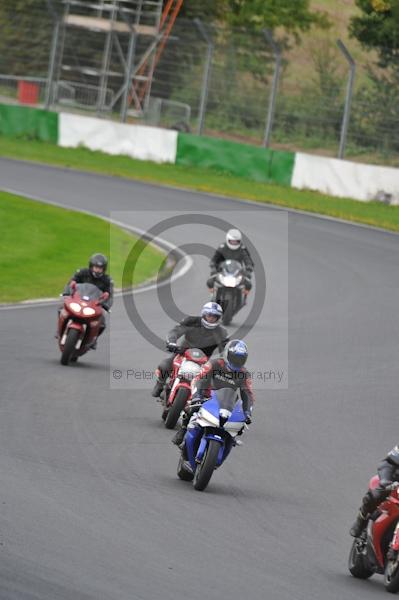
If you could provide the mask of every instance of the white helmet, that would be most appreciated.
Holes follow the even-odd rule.
[[[229,249],[234,250],[236,250],[240,248],[242,240],[242,236],[241,232],[237,229],[231,229],[227,232],[226,237],[226,243]]]
[[[201,322],[204,327],[208,329],[214,329],[219,325],[223,315],[223,311],[220,305],[215,302],[207,302],[203,307],[201,311]]]

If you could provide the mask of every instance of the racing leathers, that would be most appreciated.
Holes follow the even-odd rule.
[[[77,270],[65,287],[62,296],[69,295],[72,293],[70,285],[72,281],[79,283],[89,283],[96,286],[98,288],[103,292],[107,292],[110,296],[108,298],[102,305],[105,310],[109,311],[113,303],[113,282],[109,275],[104,273],[98,277],[94,276],[89,268],[84,268]]]
[[[182,418],[182,424],[172,441],[177,445],[181,445],[183,441],[187,428],[189,422],[194,412],[198,411],[205,397],[210,395],[210,391],[225,388],[231,388],[235,390],[239,390],[242,402],[242,406],[247,425],[251,423],[251,416],[254,403],[254,397],[252,387],[251,375],[245,367],[235,370],[229,368],[224,358],[218,357],[209,360],[202,368],[196,377],[192,380],[192,398]]]
[[[110,276],[104,273],[99,276],[95,277],[90,268],[81,268],[75,272],[71,279],[66,285],[63,292],[62,296],[68,296],[72,294],[71,283],[74,281],[81,284],[88,283],[94,285],[103,292],[107,292],[110,296],[106,300],[102,302],[102,306],[105,311],[109,312],[113,302],[113,281]],[[104,314],[102,312],[102,318],[101,325],[98,336],[100,336],[104,331],[106,327],[106,322]],[[95,341],[93,344],[93,350],[97,346]]]
[[[359,537],[366,526],[369,518],[378,507],[380,503],[386,499],[392,491],[386,488],[394,482],[399,482],[399,444],[390,451],[386,457],[380,464],[378,468],[379,483],[378,487],[372,490],[368,490],[362,500],[362,504],[359,510],[357,518],[349,533],[354,537]]]
[[[183,349],[192,348],[200,348],[206,355],[209,358],[216,349],[222,350],[229,340],[228,334],[226,329],[220,325],[212,329],[204,327],[200,316],[187,316],[168,333],[166,343],[168,348],[175,344],[177,345],[177,341],[183,338],[178,346]],[[165,358],[161,362],[156,370],[157,381],[154,387],[152,395],[155,397],[159,396],[167,379],[171,374],[172,366],[174,355],[172,354]]]
[[[222,263],[227,260],[235,260],[241,263],[245,270],[245,278],[244,282],[246,291],[248,291],[252,288],[251,277],[254,267],[254,263],[247,248],[244,244],[241,244],[239,248],[235,249],[229,248],[225,242],[217,248],[210,262],[211,273],[207,283],[208,288],[212,289],[214,285],[214,279]]]

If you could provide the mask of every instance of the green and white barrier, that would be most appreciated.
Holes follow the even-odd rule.
[[[351,198],[362,201],[371,201],[385,198],[393,204],[399,204],[399,169],[370,165],[300,153],[296,153],[294,170],[290,186],[300,189],[307,189],[317,191],[338,197]]]
[[[37,139],[58,144],[58,114],[44,110],[37,109],[28,107],[0,104],[0,134],[11,137],[17,138],[22,137],[32,139]]]
[[[283,152],[235,142],[140,125],[126,125],[107,120],[65,113],[58,113],[20,106],[0,105],[0,134],[15,137],[24,137],[52,142],[64,147],[75,147],[82,146],[114,155],[126,155],[137,159],[213,169],[255,181],[280,184],[302,189],[314,190],[334,196],[350,198],[363,201],[382,200],[399,205],[399,169],[369,165],[301,153]]]
[[[220,171],[247,178],[255,181],[290,185],[293,172],[295,153],[275,151],[255,146],[202,136],[180,133],[178,138],[176,164],[216,169]]]
[[[165,162],[174,163],[176,158],[177,136],[177,131],[143,126],[121,124],[112,121],[64,113],[59,114],[59,132],[58,145],[65,147],[73,147],[84,146],[92,150],[99,150],[114,155],[126,155],[136,159],[147,160],[160,163]]]

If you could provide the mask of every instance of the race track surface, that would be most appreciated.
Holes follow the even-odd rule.
[[[385,595],[380,576],[363,583],[350,577],[345,566],[351,541],[347,532],[369,479],[381,458],[398,440],[399,238],[395,235],[331,221],[189,192],[0,159],[0,186],[109,217],[110,211],[133,211],[125,221],[143,229],[155,223],[157,213],[194,211],[206,215],[213,211],[245,228],[266,266],[268,288],[264,310],[247,338],[253,360],[268,362],[268,351],[284,363],[286,298],[273,295],[275,289],[284,290],[286,261],[281,235],[274,235],[273,219],[288,219],[288,389],[258,389],[253,424],[245,436],[244,443],[214,475],[207,491],[200,493],[175,477],[178,453],[160,419],[160,407],[143,386],[113,388],[112,372],[134,366],[155,367],[163,353],[142,338],[127,318],[121,297],[116,300],[110,329],[97,348],[74,367],[61,367],[55,340],[55,306],[0,310],[0,596],[1,600],[224,600],[337,600],[367,600]],[[173,284],[173,295],[181,310],[195,313],[206,299],[206,260],[195,255],[193,268]],[[153,330],[163,337],[173,321],[160,310],[156,289],[138,294],[139,310]],[[176,239],[172,230],[162,236],[177,244],[193,240],[187,227],[182,239]],[[206,232],[206,242],[215,247],[222,234]],[[237,324],[249,313],[247,308],[237,318]]]

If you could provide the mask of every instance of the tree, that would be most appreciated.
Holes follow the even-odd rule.
[[[273,30],[279,27],[284,28],[287,33],[292,33],[297,37],[299,33],[309,30],[313,25],[325,28],[329,26],[329,22],[325,13],[310,11],[310,0],[262,0],[227,0],[227,9],[226,20],[233,25],[241,26],[256,30],[260,30],[266,28]]]
[[[284,28],[286,32],[293,33],[296,37],[301,32],[309,30],[313,25],[325,28],[329,26],[329,21],[325,13],[310,10],[310,0],[203,0],[199,2],[195,0],[185,0],[180,15],[188,18],[199,17],[206,21],[217,20],[221,24],[225,24],[257,30],[265,28],[274,29],[278,27]]]
[[[379,58],[379,65],[384,68],[389,66],[394,61],[398,61],[399,57],[399,0],[356,0],[357,7],[361,10],[362,14],[351,18],[349,29],[351,36],[356,38],[364,47],[370,50],[376,50]]]
[[[185,18],[189,19],[198,18],[208,22],[213,21],[222,17],[226,4],[226,0],[203,0],[199,3],[198,0],[184,0],[181,10],[179,14],[179,18]]]
[[[49,52],[52,32],[52,21],[48,11],[46,0],[1,0],[0,5],[0,66],[3,73],[14,75],[41,76],[47,74]]]

